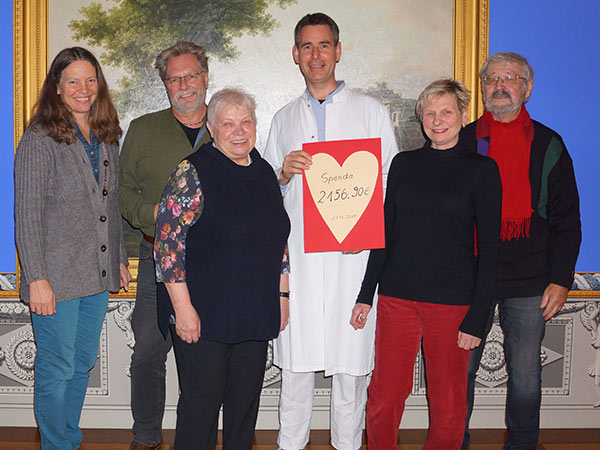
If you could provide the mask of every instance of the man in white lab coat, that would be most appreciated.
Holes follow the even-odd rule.
[[[369,251],[304,253],[302,172],[310,168],[312,157],[301,149],[303,143],[346,139],[381,138],[384,185],[389,165],[397,150],[393,129],[387,109],[375,99],[348,88],[344,82],[335,79],[335,67],[342,53],[338,27],[331,18],[319,12],[301,18],[295,29],[294,61],[299,67],[307,85],[303,95],[285,106],[274,115],[264,156],[277,171],[284,198],[284,205],[290,217],[292,226],[289,242],[290,274],[289,305],[284,292],[282,298],[282,314],[289,307],[289,325],[275,342],[274,349],[275,364],[283,369],[279,414],[280,418],[279,447],[286,450],[301,450],[308,443],[313,402],[314,372],[325,371],[325,376],[332,376],[331,415],[331,443],[338,450],[356,450],[362,445],[362,432],[366,394],[366,377],[374,366],[374,318],[368,321],[364,329],[354,330],[349,323],[350,318],[366,267]]]

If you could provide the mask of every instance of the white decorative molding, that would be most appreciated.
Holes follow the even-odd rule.
[[[34,376],[34,364],[36,352],[36,347],[28,306],[19,301],[1,301],[0,306],[0,377],[0,394],[33,394]],[[88,396],[108,396],[108,360],[109,356],[106,323],[106,319],[103,324],[99,344],[97,363],[92,371],[87,392]]]
[[[589,301],[580,312],[580,319],[583,325],[591,334],[591,346],[595,349],[594,360],[589,366],[587,372],[588,375],[593,378],[596,390],[597,400],[592,407],[596,408],[600,408],[600,302]]]
[[[273,343],[271,340],[268,345],[267,357],[266,368],[263,383],[263,390],[268,387],[280,381],[281,379],[281,371],[278,367],[273,364]]]
[[[541,420],[542,427],[577,427],[596,427],[600,419],[600,408],[593,408],[600,400],[596,376],[589,373],[600,353],[592,331],[595,324],[597,332],[600,315],[593,316],[600,305],[600,294],[597,298],[571,299],[556,318],[549,322],[542,352],[544,388],[543,392]],[[93,428],[130,428],[132,423],[129,401],[129,378],[123,368],[128,366],[134,342],[131,327],[131,319],[134,303],[127,299],[111,298],[99,348],[98,363],[92,374],[81,420],[82,426]],[[29,368],[33,357],[31,343],[29,309],[16,299],[0,301],[0,415],[5,426],[35,426],[32,389],[14,364],[19,360],[21,370]],[[501,369],[504,360],[500,328],[493,328],[494,338],[490,339],[486,367],[496,378],[487,385],[480,383],[477,391],[474,414],[471,423],[473,428],[503,428],[505,383],[500,382],[506,374]],[[270,345],[257,427],[261,429],[277,429],[280,372],[272,363],[272,347]],[[428,413],[424,375],[424,366],[419,355],[413,371],[414,383],[412,394],[407,400],[401,428],[426,428],[428,424]],[[329,425],[329,411],[330,397],[329,380],[317,375],[312,422],[312,429],[327,429]],[[178,387],[174,359],[171,352],[167,364],[167,400],[164,423],[165,430],[175,428]],[[12,355],[13,372],[7,363],[7,353]]]
[[[31,327],[27,325],[24,325],[0,336],[0,374],[4,376],[13,383],[8,386],[0,386],[0,393],[6,392],[11,393],[28,393],[33,392],[34,373],[33,366],[36,350],[35,343]]]
[[[125,333],[126,341],[126,345],[133,350],[135,343],[135,339],[131,323],[131,319],[134,309],[134,302],[126,301],[112,301],[109,302],[107,314],[113,313],[113,319],[119,329]]]

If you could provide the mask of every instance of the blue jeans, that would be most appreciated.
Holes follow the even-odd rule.
[[[87,387],[90,372],[96,363],[99,339],[108,304],[108,291],[98,294],[66,301],[57,302],[55,315],[47,316],[32,314],[32,322],[37,348],[34,367],[35,371],[34,408],[41,439],[41,449],[46,450],[73,450],[79,448],[82,438],[79,422]]]
[[[543,311],[539,306],[542,296],[500,299],[498,303],[501,325],[504,335],[504,348],[508,374],[508,380],[505,418],[508,429],[508,439],[503,448],[508,450],[525,449],[533,449],[538,442],[541,398],[541,346],[545,333],[545,321],[542,315]],[[470,438],[468,428],[473,406],[475,378],[484,348],[483,344],[472,351],[469,363],[467,395],[468,409],[465,434],[462,449],[468,449]],[[486,335],[492,325],[493,311],[486,330]]]
[[[134,421],[133,428],[134,442],[151,446],[161,443],[162,425],[165,405],[166,359],[172,345],[172,340],[170,335],[165,339],[158,326],[155,272],[152,244],[142,240],[140,246],[137,290],[135,307],[132,317],[132,327],[135,338],[135,345],[131,360],[130,372],[131,376],[131,408]]]

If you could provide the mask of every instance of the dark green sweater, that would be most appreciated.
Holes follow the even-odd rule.
[[[205,143],[210,141],[209,133],[205,132],[203,136],[193,149],[185,133],[170,109],[164,110],[144,115],[132,121],[127,132],[120,155],[119,204],[123,217],[135,228],[139,228],[146,235],[153,236],[155,231],[154,208],[159,201],[170,175],[180,161]]]

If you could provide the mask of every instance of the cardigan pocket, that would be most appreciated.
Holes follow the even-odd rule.
[[[91,189],[98,189],[97,182],[92,186],[87,186],[84,177],[83,170],[89,169],[91,173],[91,167],[89,161],[77,161],[79,155],[75,156],[72,152],[61,150],[65,153],[60,154],[63,157],[55,159],[54,173],[52,174],[51,187],[49,194],[63,201],[71,201],[75,199],[81,200],[82,196],[90,197],[84,193]]]

